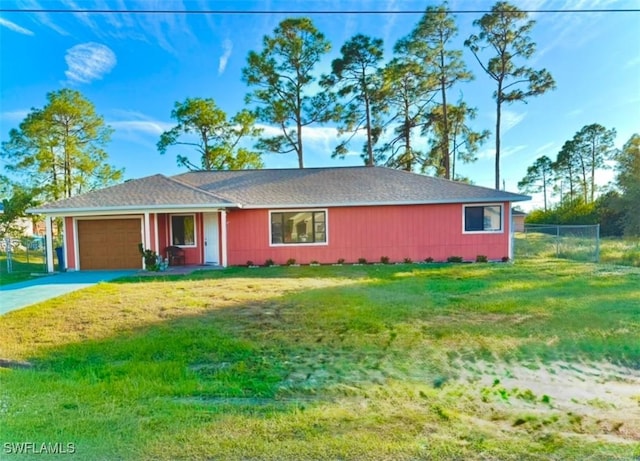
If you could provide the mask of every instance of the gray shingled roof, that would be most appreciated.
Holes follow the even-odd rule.
[[[150,176],[63,200],[46,204],[30,211],[37,213],[58,213],[70,211],[156,209],[207,207],[234,207],[257,208],[277,207],[375,205],[449,203],[470,203],[529,200],[527,196],[381,167],[339,167],[334,168],[285,169],[190,172],[168,178],[162,175]]]
[[[241,204],[245,207],[334,206],[392,204],[442,203],[512,201],[530,200],[528,196],[517,194],[381,167],[342,167],[337,168],[282,169],[199,172],[189,172],[174,177],[182,182],[191,184],[200,189],[212,192],[229,201]]]
[[[129,181],[113,186],[89,192],[73,197],[45,204],[30,211],[37,213],[50,211],[75,210],[109,209],[158,208],[178,208],[190,206],[198,206],[233,205],[228,201],[209,192],[201,190],[172,178],[171,179],[159,174]]]

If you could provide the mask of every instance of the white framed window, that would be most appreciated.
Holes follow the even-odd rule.
[[[195,224],[196,222],[194,214],[181,214],[179,215],[171,215],[170,219],[171,239],[171,245],[183,247],[196,247],[196,228]]]
[[[473,205],[463,205],[463,233],[503,233],[503,204],[475,204]]]
[[[293,210],[269,211],[270,235],[270,246],[291,245],[327,245],[328,240],[327,225],[327,210]]]

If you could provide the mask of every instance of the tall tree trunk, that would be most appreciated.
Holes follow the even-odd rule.
[[[545,213],[547,210],[547,183],[546,174],[544,170],[542,172],[543,188],[544,208]]]
[[[298,168],[303,169],[304,167],[304,158],[302,144],[302,100],[300,96],[300,91],[297,95],[296,122],[296,127],[297,133],[296,146],[297,144],[296,152],[298,155]]]
[[[448,112],[446,94],[446,76],[444,70],[444,50],[441,48],[440,53],[441,76],[440,77],[443,112],[443,132],[442,147],[443,163],[445,171],[445,178],[451,180],[449,147],[449,135]],[[441,33],[441,41],[442,39],[442,31]]]
[[[405,156],[406,158],[404,168],[408,172],[412,171],[414,163],[414,158],[411,145],[411,120],[409,115],[410,113],[410,104],[407,98],[405,96],[404,101],[404,109],[405,117],[404,124],[405,146]]]
[[[367,143],[367,153],[368,155],[367,166],[374,166],[374,162],[372,146],[371,125],[370,103],[368,95],[366,95],[365,98],[366,123]]]
[[[212,170],[211,165],[210,153],[209,151],[206,132],[204,132],[202,138],[203,136],[204,142],[204,163],[203,168],[208,171]]]
[[[571,169],[569,171],[569,184],[570,192],[569,190],[570,201],[573,201],[574,199],[574,188],[573,175]]]
[[[297,152],[299,164],[299,168],[302,169],[304,168],[303,152],[302,133],[302,100],[301,91],[302,91],[299,87],[296,93],[296,119],[297,137],[296,141],[297,145]],[[297,72],[298,74],[298,82],[302,77],[298,68]]]
[[[298,118],[297,125],[298,134],[297,139],[297,148],[298,152],[299,168],[302,169],[304,168],[303,154],[302,133],[302,124],[300,120]]]
[[[500,189],[500,136],[501,114],[501,94],[502,82],[500,81],[498,86],[497,101],[496,124],[495,156],[495,189],[498,190]]]
[[[408,117],[405,120],[405,127],[404,127],[406,139],[405,148],[405,158],[403,168],[406,171],[411,172],[413,167],[414,161],[411,144],[410,135],[410,121]]]
[[[587,179],[586,168],[583,156],[581,154],[580,156],[580,166],[581,168],[582,178],[583,196],[585,203],[588,201],[588,184]]]
[[[372,145],[371,126],[370,98],[367,85],[366,74],[366,69],[363,67],[361,70],[361,83],[364,96],[365,108],[366,125],[367,145],[367,154],[368,158],[367,161],[366,166],[374,166],[373,151]]]
[[[64,153],[64,195],[67,199],[72,196],[71,185],[71,166],[70,155],[68,151],[68,147],[66,146],[66,142],[65,140]]]

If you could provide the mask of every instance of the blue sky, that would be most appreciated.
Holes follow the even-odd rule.
[[[83,93],[116,131],[108,148],[110,164],[125,168],[125,178],[135,178],[157,173],[176,174],[184,171],[176,165],[175,154],[190,154],[197,161],[196,153],[175,149],[162,156],[155,149],[160,133],[172,126],[170,115],[174,102],[190,97],[211,97],[231,116],[244,107],[244,97],[248,90],[240,78],[249,50],[260,51],[263,36],[271,33],[280,21],[293,14],[135,14],[33,13],[1,11],[0,16],[0,139],[6,140],[10,129],[17,126],[31,108],[44,106],[46,93],[68,86]],[[640,126],[640,12],[563,13],[531,13],[536,22],[532,35],[538,46],[530,66],[549,69],[558,84],[556,90],[539,97],[505,107],[503,129],[502,173],[507,189],[513,191],[531,163],[542,154],[554,159],[562,144],[585,124],[598,123],[618,131],[616,144],[621,147]],[[306,14],[333,44],[333,51],[318,65],[318,74],[328,71],[342,44],[357,32],[384,39],[387,60],[396,40],[410,32],[422,14],[400,14],[393,11],[421,10],[438,2],[406,0],[247,1],[77,0],[3,0],[0,9],[207,10],[245,11],[384,10],[387,14]],[[449,97],[454,100],[462,95],[467,104],[479,110],[473,127],[492,131],[495,123],[494,86],[466,49],[463,55],[476,80],[456,87]],[[341,160],[329,156],[337,142],[334,128],[320,125],[305,131],[305,167],[363,164],[357,154]],[[515,2],[520,8],[533,10],[600,9],[639,9],[637,0],[620,1],[592,0],[529,0]],[[493,187],[493,136],[481,149],[477,163],[458,166],[458,171],[478,185]],[[264,154],[263,158],[268,168],[297,167],[295,155]],[[460,43],[476,29],[471,24],[480,14],[456,14]],[[448,2],[452,10],[488,10],[495,2],[459,0]],[[600,180],[604,184],[614,176],[611,171],[602,174]],[[541,204],[537,196],[525,208]],[[354,153],[360,152],[361,144],[353,144]]]

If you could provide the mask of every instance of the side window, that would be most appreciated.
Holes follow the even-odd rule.
[[[480,206],[464,206],[464,232],[502,232],[502,205],[484,205]]]

